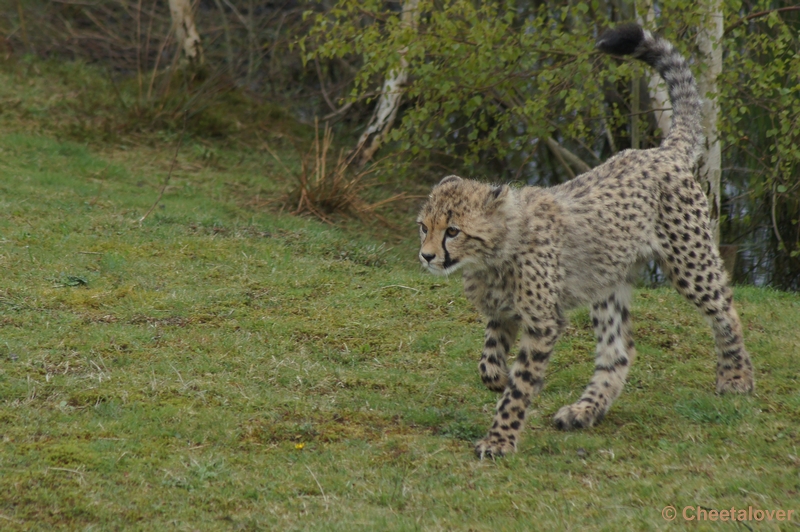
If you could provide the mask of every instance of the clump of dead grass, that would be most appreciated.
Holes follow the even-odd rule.
[[[301,157],[301,169],[299,173],[295,172],[296,182],[285,197],[284,205],[295,215],[310,214],[329,224],[338,216],[355,217],[363,220],[376,219],[388,224],[387,220],[377,212],[379,208],[389,203],[406,198],[406,193],[397,194],[372,204],[363,198],[363,194],[377,183],[370,177],[379,166],[380,161],[364,169],[357,169],[351,164],[353,158],[345,156],[345,150],[340,151],[335,163],[331,161],[330,154],[333,142],[333,135],[330,127],[326,122],[320,139],[319,123],[315,120],[315,131],[314,142],[306,154]]]

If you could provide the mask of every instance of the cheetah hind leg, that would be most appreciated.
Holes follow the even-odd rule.
[[[697,307],[711,325],[714,337],[717,356],[716,385],[716,393],[751,393],[754,388],[754,374],[752,362],[743,342],[742,327],[741,322],[733,304],[733,297],[718,253],[715,247],[708,243],[708,237],[698,251],[690,250],[678,259],[684,259],[680,262],[674,257],[667,257],[662,267],[668,274],[678,292]]]
[[[601,420],[623,388],[630,364],[635,359],[635,350],[631,332],[629,307],[631,296],[630,286],[624,284],[607,298],[592,303],[590,315],[597,340],[595,367],[594,375],[581,397],[576,403],[562,407],[553,418],[557,428],[565,430],[590,427]]]

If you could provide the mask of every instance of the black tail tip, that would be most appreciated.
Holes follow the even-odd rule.
[[[630,55],[634,53],[645,37],[643,29],[638,24],[632,23],[628,23],[606,31],[597,41],[596,47],[602,52],[614,55]]]

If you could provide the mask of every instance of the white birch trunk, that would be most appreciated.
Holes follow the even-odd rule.
[[[169,0],[170,9],[173,25],[175,29],[176,37],[183,54],[192,66],[198,66],[203,64],[203,53],[200,38],[195,26],[192,10],[191,0]]]
[[[698,87],[702,101],[702,123],[705,136],[705,146],[699,164],[698,180],[708,197],[712,233],[716,243],[719,244],[720,234],[719,228],[721,173],[721,147],[718,128],[718,119],[719,109],[717,80],[722,71],[722,51],[723,23],[722,4],[721,0],[704,0],[701,5],[704,12],[703,20],[697,39],[700,54],[699,63],[704,66],[698,78]]]
[[[711,229],[715,242],[719,244],[719,228],[721,177],[721,150],[718,128],[718,116],[719,112],[717,80],[722,70],[722,55],[723,17],[721,0],[703,0],[700,5],[703,15],[697,38],[697,42],[700,55],[697,62],[703,67],[698,77],[698,89],[702,102],[702,124],[706,142],[699,163],[698,179],[708,198]],[[671,107],[665,85],[656,72],[649,77],[648,86],[658,125],[664,135],[668,132],[671,124]],[[655,25],[655,14],[652,0],[645,0],[636,4],[636,19],[644,28],[653,29]]]
[[[408,79],[408,63],[405,57],[407,49],[399,50],[400,56],[400,62],[399,67],[390,71],[385,79],[379,99],[371,119],[353,151],[352,158],[357,159],[357,166],[363,166],[368,162],[379,148],[394,123],[401,101],[404,87]],[[416,30],[419,17],[418,8],[419,0],[404,0],[401,18],[403,24]]]
[[[669,97],[665,83],[658,73],[651,69],[648,78],[648,90],[653,109],[654,114],[657,124],[663,135],[667,134],[671,126],[671,118],[672,112]],[[637,2],[635,6],[637,22],[644,28],[652,31],[655,27],[655,12],[653,4],[653,0],[647,0],[644,2]],[[643,17],[639,9],[645,13]]]

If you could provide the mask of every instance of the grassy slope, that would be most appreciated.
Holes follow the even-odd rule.
[[[702,319],[670,290],[638,291],[633,309],[640,354],[625,391],[601,426],[584,432],[562,433],[550,427],[550,415],[578,397],[591,372],[592,335],[585,310],[573,313],[517,455],[495,462],[474,460],[471,444],[488,426],[495,396],[481,387],[475,367],[482,336],[478,315],[463,299],[459,280],[422,276],[415,263],[415,231],[409,215],[403,234],[386,246],[357,226],[343,229],[242,207],[243,194],[273,192],[279,185],[265,153],[218,149],[212,166],[202,145],[187,145],[161,207],[140,226],[136,221],[153,202],[172,153],[141,148],[96,151],[27,134],[5,135],[0,138],[0,413],[0,527],[4,530],[64,529],[295,530],[514,530],[545,529],[616,530],[681,528],[686,523],[663,521],[663,506],[746,507],[800,511],[800,398],[798,376],[800,297],[751,287],[735,290],[757,372],[757,393],[750,397],[716,397],[713,392],[714,355],[710,335]],[[778,530],[778,524],[750,523],[757,529]]]

